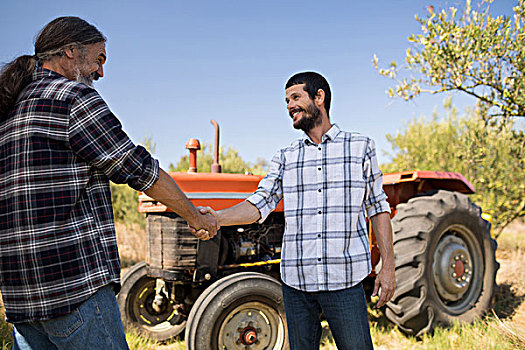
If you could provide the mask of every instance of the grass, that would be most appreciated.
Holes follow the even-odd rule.
[[[501,265],[497,277],[498,286],[496,291],[494,308],[488,316],[472,324],[456,324],[450,328],[438,328],[430,335],[425,335],[421,338],[409,337],[400,332],[398,328],[388,321],[381,310],[369,309],[372,338],[376,349],[381,350],[398,350],[405,349],[426,350],[495,349],[500,350],[513,349],[525,349],[525,263],[525,223],[515,223],[507,228],[498,239],[497,259]],[[117,225],[118,241],[124,270],[135,263],[144,260],[144,230],[137,225]],[[158,343],[143,337],[136,330],[128,329],[126,335],[130,350],[180,350],[185,349],[184,342],[175,340],[168,342]],[[0,349],[6,350],[11,348],[11,326],[3,321],[3,309],[0,303]],[[323,323],[322,350],[337,350],[326,323]]]
[[[3,304],[0,297],[0,349],[5,350],[11,349],[12,341],[12,326],[4,321],[5,319],[5,315],[4,311]]]

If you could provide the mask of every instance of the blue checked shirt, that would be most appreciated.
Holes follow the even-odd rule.
[[[123,131],[120,123],[97,92],[86,85],[69,80],[49,70],[35,69],[33,80],[21,95],[7,118],[0,121],[0,285],[8,322],[20,322],[50,319],[70,312],[100,288],[110,283],[120,284],[120,265],[115,233],[109,182],[126,183],[135,189],[143,191],[151,187],[158,178],[159,164],[143,147],[134,145]]]
[[[256,206],[260,212],[262,223],[283,198],[286,224],[283,240],[281,267],[281,276],[284,283],[297,289],[310,292],[337,290],[352,287],[364,279],[371,271],[371,261],[365,213],[370,217],[382,212],[391,212],[382,187],[382,174],[379,170],[373,140],[360,134],[341,131],[335,123],[322,138],[321,144],[315,144],[307,136],[282,149],[273,157],[270,170],[266,177],[262,179],[255,193],[246,200]]]

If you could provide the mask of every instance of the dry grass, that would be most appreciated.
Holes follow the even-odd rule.
[[[447,329],[437,329],[433,335],[426,335],[420,339],[405,336],[385,318],[381,311],[370,310],[369,314],[371,319],[372,335],[376,349],[441,349],[445,350],[476,349],[525,349],[525,263],[525,224],[517,222],[507,227],[498,240],[497,259],[500,265],[496,280],[498,285],[495,297],[495,304],[491,314],[484,319],[469,325],[459,324]]]
[[[525,223],[515,223],[507,228],[498,239],[497,258],[500,264],[500,269],[497,276],[498,285],[493,312],[483,320],[478,321],[471,325],[459,324],[447,329],[438,329],[431,335],[424,336],[420,339],[403,335],[398,329],[389,322],[380,310],[370,309],[371,330],[375,348],[383,350],[426,349],[458,350],[463,349],[525,349]],[[122,263],[124,269],[139,261],[143,261],[145,249],[145,237],[144,230],[137,225],[129,225],[117,224],[117,235]],[[164,343],[157,343],[142,337],[136,332],[128,329],[126,337],[131,350],[180,350],[185,349],[184,342],[180,341],[175,341]],[[0,349],[5,350],[10,349],[11,333],[10,326],[0,320]],[[324,328],[321,349],[328,350],[337,349],[326,324]],[[3,321],[3,309],[0,303],[0,317]]]
[[[116,222],[115,225],[117,236],[117,241],[119,249],[119,256],[120,254],[122,268],[127,268],[139,262],[144,261],[145,257],[145,251],[146,243],[145,230],[137,224],[127,224]]]

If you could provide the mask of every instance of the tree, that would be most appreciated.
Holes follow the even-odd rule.
[[[156,145],[151,136],[145,136],[142,142],[141,143],[142,146],[152,154],[155,154]]]
[[[144,214],[138,212],[138,196],[136,191],[131,188],[126,184],[116,184],[111,181],[111,195],[114,217],[115,221],[121,222],[126,224],[135,223],[144,226]],[[153,155],[155,152],[155,144],[151,136],[145,136],[141,144]]]
[[[525,0],[517,0],[517,5],[514,9],[513,19],[502,16],[494,17],[489,13],[490,0],[481,2],[479,11],[472,11],[471,1],[467,0],[465,8],[461,16],[457,16],[458,9],[452,7],[438,13],[430,5],[426,18],[421,18],[416,15],[416,19],[421,25],[421,33],[408,37],[413,46],[406,50],[405,66],[400,66],[393,61],[387,69],[378,68],[378,58],[374,55],[373,63],[380,74],[396,81],[397,85],[386,92],[392,97],[400,97],[409,101],[424,92],[434,94],[449,91],[455,91],[471,95],[489,107],[488,117],[500,116],[505,118],[525,116],[525,29],[523,25],[525,18]]]
[[[126,184],[116,184],[111,181],[111,195],[114,217],[115,221],[127,224],[131,224],[133,223],[141,225],[142,228],[145,224],[144,221],[145,215],[138,212],[138,196],[136,191],[131,188]]]
[[[384,172],[402,171],[408,169],[446,171],[453,171],[461,173],[474,185],[476,192],[473,196],[473,200],[479,203],[485,212],[491,215],[497,238],[505,226],[516,218],[525,216],[525,138],[523,133],[516,131],[515,122],[511,120],[505,123],[492,123],[485,118],[487,111],[482,108],[467,111],[465,116],[459,118],[449,99],[445,103],[446,116],[440,120],[435,112],[431,121],[426,121],[422,118],[411,120],[405,130],[394,135],[387,135],[387,140],[391,143],[396,154],[392,158],[392,162],[381,167]]]
[[[268,170],[269,164],[264,158],[258,158],[255,164],[243,161],[238,151],[229,146],[226,150],[221,146],[219,149],[219,155],[223,173],[250,173],[258,175],[264,175]],[[213,149],[212,145],[204,145],[201,150],[197,151],[197,168],[199,172],[210,172],[213,161]],[[170,164],[169,171],[173,171],[184,172],[188,170],[189,166],[189,159],[187,155],[182,157],[176,165]]]

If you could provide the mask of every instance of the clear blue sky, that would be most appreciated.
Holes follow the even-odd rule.
[[[33,38],[42,27],[57,16],[76,15],[96,25],[108,38],[107,46],[108,60],[105,66],[105,77],[94,85],[121,121],[131,138],[138,144],[148,135],[156,143],[156,155],[164,168],[186,154],[185,143],[191,136],[205,143],[213,142],[214,133],[210,118],[217,120],[221,127],[221,146],[234,146],[245,160],[254,162],[259,157],[270,159],[275,152],[301,135],[292,125],[284,104],[284,84],[293,73],[306,70],[318,71],[329,79],[333,93],[331,120],[344,129],[369,135],[376,140],[380,163],[390,160],[384,153],[392,150],[384,135],[402,130],[411,117],[430,116],[435,108],[441,106],[444,95],[422,97],[412,102],[388,99],[384,91],[394,83],[378,75],[371,62],[375,53],[384,67],[392,60],[402,61],[408,44],[407,36],[420,30],[414,14],[424,16],[427,6],[431,4],[436,7],[463,6],[463,1],[395,0],[359,1],[344,0],[338,1],[240,1],[51,1],[1,1],[0,9],[0,62],[5,63],[19,55],[34,53]],[[512,0],[496,0],[492,7],[493,14],[511,14],[516,2]],[[453,101],[460,109],[473,104],[472,100],[457,95]]]

